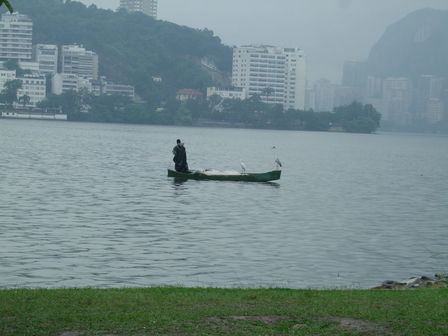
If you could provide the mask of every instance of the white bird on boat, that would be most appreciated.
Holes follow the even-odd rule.
[[[275,161],[276,165],[277,165],[277,169],[279,169],[283,166],[282,165],[281,161],[277,158]]]
[[[246,172],[246,165],[241,161],[243,160],[240,160],[240,164],[242,169],[242,173],[245,174]]]

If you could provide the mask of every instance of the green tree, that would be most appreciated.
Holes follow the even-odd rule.
[[[18,70],[20,67],[17,59],[8,59],[8,60],[4,62],[3,67],[7,70]]]
[[[56,109],[60,109],[64,113],[70,116],[75,114],[80,113],[81,106],[80,101],[81,103],[81,98],[79,93],[75,91],[69,91],[59,95],[50,95],[42,102],[38,103],[38,107],[45,108]]]
[[[7,105],[12,106],[15,101],[16,103],[17,99],[17,94],[18,90],[22,87],[22,83],[21,80],[15,79],[17,80],[10,80],[5,83],[3,91],[1,93],[0,98],[2,102],[3,103]]]
[[[8,60],[4,62],[3,67],[8,70],[15,70],[16,72],[16,76],[21,76],[25,74],[31,73],[31,71],[29,70],[24,70],[21,68],[17,59],[8,59]]]
[[[25,107],[29,104],[31,100],[30,96],[29,96],[25,94],[26,95],[20,96],[18,100],[19,104],[22,104],[24,108]]]
[[[174,121],[176,125],[191,125],[193,120],[192,116],[192,112],[188,108],[186,105],[182,104],[176,111]]]
[[[340,126],[348,132],[357,133],[371,133],[375,132],[380,125],[381,114],[377,112],[375,108],[371,104],[364,105],[358,102],[353,102],[352,104],[335,108],[334,119],[335,124]]]
[[[4,4],[8,9],[11,12],[9,13],[13,13],[14,11],[13,7],[12,6],[9,1],[10,0],[0,0],[0,7]]]

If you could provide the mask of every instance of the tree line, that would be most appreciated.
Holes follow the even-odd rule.
[[[70,91],[59,95],[51,95],[38,106],[42,108],[57,109],[67,114],[70,121],[106,122],[190,126],[212,124],[233,127],[242,127],[266,129],[300,130],[319,131],[340,131],[360,133],[374,133],[380,125],[381,116],[372,106],[354,102],[350,105],[337,107],[333,112],[321,112],[294,110],[295,109],[284,110],[281,105],[263,103],[258,95],[245,100],[235,99],[222,99],[214,95],[208,99],[189,100],[185,102],[170,99],[155,109],[149,104],[137,104],[128,97],[120,96],[95,96],[85,91]]]

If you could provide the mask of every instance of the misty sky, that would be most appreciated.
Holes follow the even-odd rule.
[[[159,19],[165,20],[190,27],[212,29],[228,46],[256,43],[284,46],[295,46],[303,48],[308,57],[308,77],[312,80],[324,77],[339,82],[341,77],[343,60],[362,60],[367,56],[371,47],[380,37],[388,25],[395,22],[414,10],[427,7],[448,9],[448,0],[159,0]],[[117,9],[120,0],[81,0],[87,4],[95,3],[98,7]]]

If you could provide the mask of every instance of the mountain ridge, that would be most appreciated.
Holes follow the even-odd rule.
[[[448,10],[426,8],[415,11],[388,27],[385,32],[379,40],[372,48],[367,61],[367,65],[369,74],[382,78],[391,77],[406,77],[415,79],[422,75],[435,75],[448,78]]]

